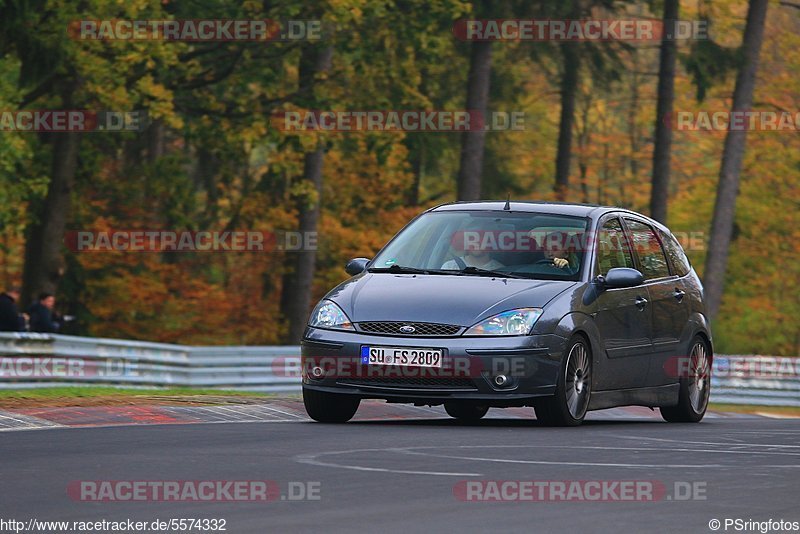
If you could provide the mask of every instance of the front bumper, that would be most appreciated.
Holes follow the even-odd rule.
[[[451,400],[471,400],[494,406],[527,406],[537,398],[553,395],[560,366],[567,340],[555,334],[506,337],[403,337],[321,329],[308,327],[301,343],[303,388],[325,392],[352,395],[362,398],[384,399],[388,401],[435,405]],[[360,362],[361,347],[365,345],[438,349],[443,350],[443,369],[437,370],[391,366],[369,366]],[[509,379],[503,386],[496,385],[494,378],[501,374]],[[322,372],[321,376],[314,376],[314,371]]]

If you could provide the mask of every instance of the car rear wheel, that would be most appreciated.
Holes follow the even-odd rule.
[[[472,403],[462,402],[446,402],[444,405],[445,411],[452,417],[464,421],[476,421],[485,416],[488,411],[488,406],[477,405]]]
[[[307,413],[313,420],[324,423],[343,423],[348,421],[355,415],[360,403],[360,399],[345,395],[322,392],[310,389],[303,388],[303,399],[305,408]]]
[[[576,426],[581,424],[588,409],[591,392],[591,354],[587,340],[580,336],[575,336],[570,341],[559,373],[555,395],[538,403],[535,407],[536,419],[549,426]]]
[[[707,408],[710,392],[711,362],[707,344],[701,337],[697,336],[693,340],[688,363],[686,376],[680,378],[679,400],[676,406],[660,408],[661,415],[667,422],[699,422],[703,418]]]

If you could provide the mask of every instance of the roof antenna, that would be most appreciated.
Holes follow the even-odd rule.
[[[504,206],[503,210],[506,211],[510,211],[510,191],[507,195],[507,200]]]

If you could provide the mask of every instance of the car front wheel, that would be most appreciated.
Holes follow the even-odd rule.
[[[324,392],[303,388],[303,399],[305,408],[307,413],[313,420],[324,423],[344,423],[348,421],[355,415],[360,403],[360,399],[344,395]]]
[[[538,403],[535,407],[536,418],[547,426],[576,426],[581,424],[588,409],[591,392],[592,362],[590,349],[587,340],[581,336],[574,336],[569,343],[559,373],[555,395]]]

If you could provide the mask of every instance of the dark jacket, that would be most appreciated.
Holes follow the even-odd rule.
[[[12,332],[23,331],[25,330],[24,318],[20,316],[14,299],[6,293],[2,293],[0,296],[0,331]]]
[[[29,324],[30,332],[53,333],[57,332],[59,325],[53,319],[53,314],[51,310],[39,302],[35,302],[29,309],[28,313],[30,317]]]

